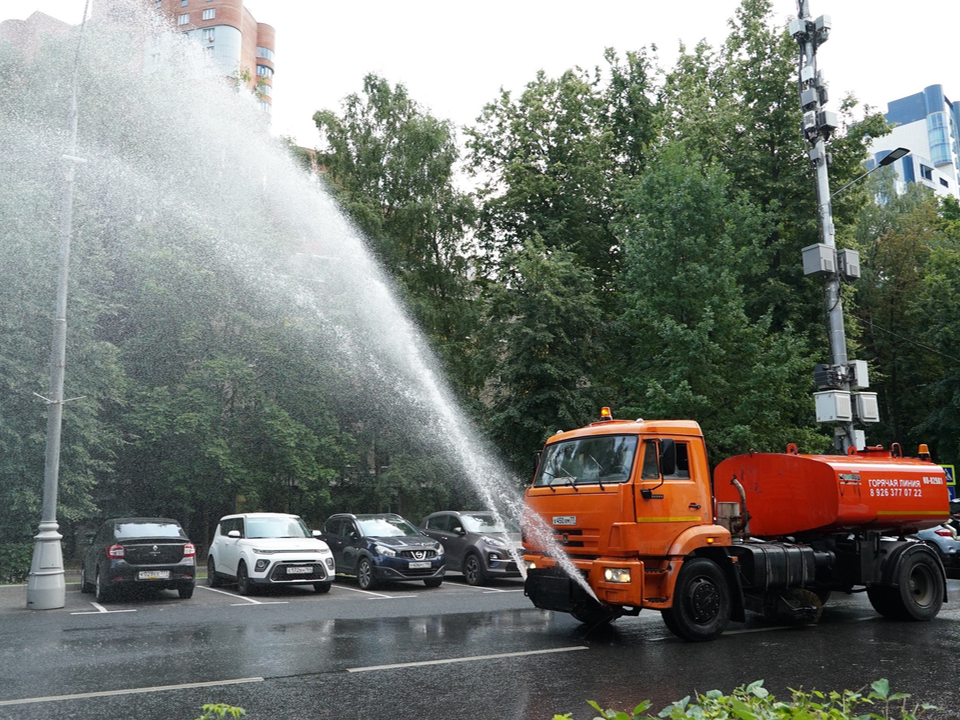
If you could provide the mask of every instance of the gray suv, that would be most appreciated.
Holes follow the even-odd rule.
[[[523,552],[519,527],[514,521],[504,518],[505,526],[498,523],[495,515],[487,511],[442,511],[426,516],[420,526],[422,531],[442,544],[446,553],[448,569],[460,570],[469,585],[482,585],[489,579],[496,577],[516,577],[520,575],[517,563],[518,557],[522,562]]]

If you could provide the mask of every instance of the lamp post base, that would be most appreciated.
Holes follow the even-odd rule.
[[[65,604],[65,577],[60,540],[62,539],[56,522],[41,522],[38,533],[35,537],[36,543],[30,572],[27,585],[27,608],[37,610],[63,608]]]

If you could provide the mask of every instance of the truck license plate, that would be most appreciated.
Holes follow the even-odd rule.
[[[554,516],[552,519],[552,524],[556,526],[575,526],[577,521],[576,516]]]
[[[309,574],[312,572],[312,568],[309,566],[289,566],[285,569],[288,575],[301,574]]]
[[[431,567],[431,563],[428,561],[412,561],[408,564],[409,569],[428,569]]]
[[[161,571],[140,571],[138,574],[138,580],[148,580],[169,579],[170,575],[170,570],[163,570]]]

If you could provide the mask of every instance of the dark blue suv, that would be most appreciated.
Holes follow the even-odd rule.
[[[427,587],[439,587],[443,580],[445,569],[444,551],[440,543],[428,537],[400,515],[391,514],[337,514],[328,518],[323,528],[323,539],[333,552],[337,574],[355,576],[361,589],[370,590],[384,580],[401,581],[422,580]]]

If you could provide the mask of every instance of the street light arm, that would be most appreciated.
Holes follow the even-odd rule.
[[[892,151],[882,158],[875,167],[862,174],[837,190],[830,195],[831,199],[852,185],[858,182],[870,174],[881,168],[889,165],[901,158],[910,153],[909,149],[901,147]]]

